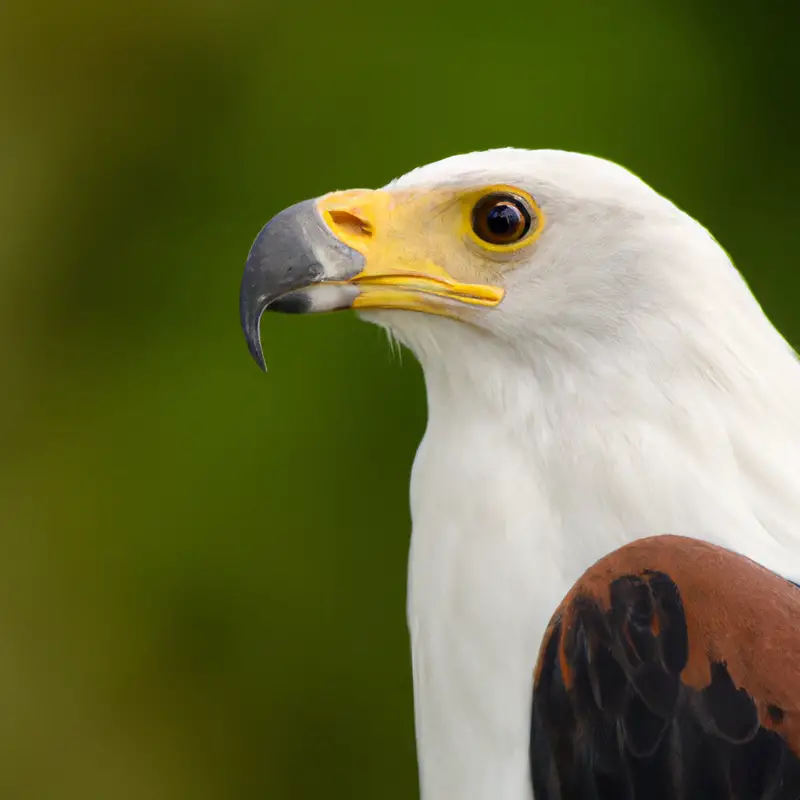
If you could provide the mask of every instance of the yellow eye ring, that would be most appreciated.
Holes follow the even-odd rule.
[[[545,217],[535,200],[525,191],[509,185],[493,185],[471,192],[464,197],[463,230],[471,240],[482,249],[501,256],[510,255],[532,244],[538,237],[545,225]]]
[[[533,215],[522,198],[509,192],[492,192],[479,199],[472,210],[472,226],[474,233],[483,241],[494,246],[513,245],[523,239],[531,229]]]

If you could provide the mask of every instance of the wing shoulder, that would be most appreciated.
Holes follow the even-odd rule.
[[[800,589],[741,556],[703,542],[669,535],[637,541],[603,558],[582,576],[558,608],[546,632],[536,667],[529,757],[536,800],[552,798],[800,798]]]

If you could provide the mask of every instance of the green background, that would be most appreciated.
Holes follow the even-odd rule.
[[[415,166],[463,151],[506,145],[578,149],[621,161],[706,224],[735,258],[773,320],[793,342],[800,341],[798,94],[800,4],[697,0],[534,3],[466,0],[458,4],[187,0],[115,5],[97,0],[7,0],[0,9],[0,673],[0,798],[105,799],[413,798],[417,794],[409,655],[404,616],[408,473],[426,418],[421,374],[410,355],[394,358],[382,332],[348,315],[310,318],[269,316],[262,325],[269,375],[250,362],[238,322],[239,279],[249,245],[262,224],[283,206],[334,189],[380,185]]]

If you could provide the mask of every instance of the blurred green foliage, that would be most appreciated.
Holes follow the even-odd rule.
[[[408,472],[425,422],[424,391],[413,358],[393,359],[382,333],[350,316],[265,319],[263,336],[270,372],[265,378],[249,359],[238,325],[238,284],[248,246],[264,221],[287,204],[337,188],[380,185],[410,168],[458,152],[508,145],[578,149],[625,163],[707,225],[735,258],[773,319],[791,340],[800,340],[798,260],[798,4],[682,0],[493,4],[471,0],[459,4],[181,0],[116,5],[98,0],[7,0],[0,9],[0,336],[2,460],[0,464],[0,797],[46,799],[409,798],[417,796],[410,670],[404,615]]]

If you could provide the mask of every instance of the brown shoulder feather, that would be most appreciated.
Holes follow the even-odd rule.
[[[597,797],[598,785],[613,785],[621,797],[692,797],[719,790],[722,797],[800,797],[800,589],[742,556],[704,542],[677,536],[659,536],[634,542],[612,553],[589,569],[566,596],[548,625],[536,667],[531,738],[531,764],[537,800],[550,797]],[[648,775],[647,789],[635,788]]]

